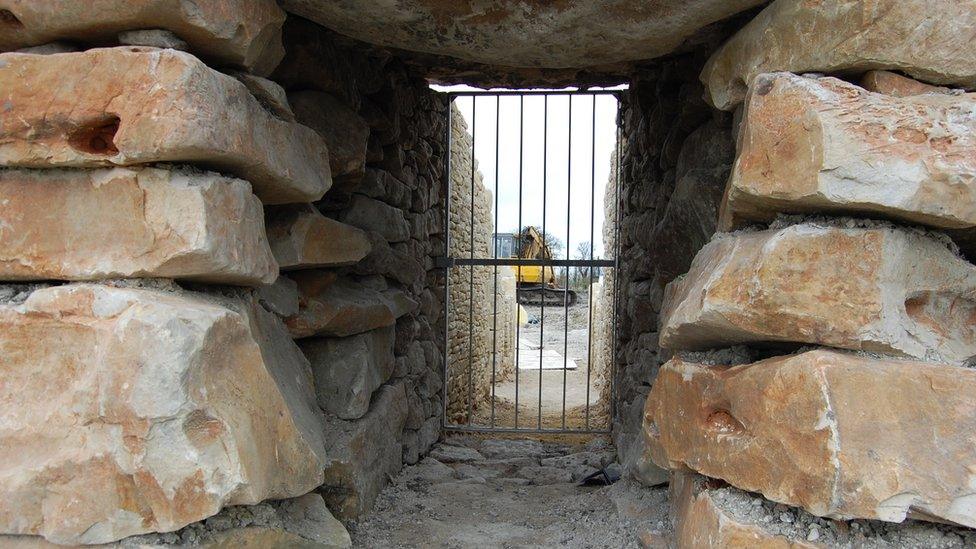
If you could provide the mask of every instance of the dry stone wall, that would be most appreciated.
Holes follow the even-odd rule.
[[[619,243],[613,242],[612,235],[605,235],[605,242],[619,249],[620,270],[612,275],[612,283],[617,285],[616,340],[613,429],[615,441],[624,470],[650,484],[666,482],[668,476],[646,457],[641,429],[644,402],[663,359],[658,344],[658,319],[666,285],[689,267],[694,256],[714,233],[724,186],[733,161],[732,116],[710,110],[701,99],[703,90],[697,79],[697,71],[708,57],[704,52],[684,55],[648,66],[634,76],[628,92],[622,95],[618,122],[621,128],[621,148],[619,206]],[[613,289],[609,283],[603,290]]]
[[[970,546],[976,519],[970,471],[976,463],[976,443],[969,426],[976,419],[971,390],[974,343],[973,284],[976,267],[961,256],[958,244],[968,243],[973,182],[968,127],[971,122],[970,94],[936,84],[971,85],[972,59],[954,41],[970,33],[972,9],[955,3],[916,5],[910,2],[808,2],[776,0],[714,54],[701,74],[710,101],[719,108],[737,111],[738,140],[734,167],[721,200],[721,230],[739,229],[712,237],[655,300],[659,368],[646,401],[643,425],[643,458],[671,471],[676,543],[681,547],[781,547]],[[922,80],[874,70],[894,67]],[[911,41],[893,39],[911,28]],[[943,32],[959,24],[959,33]],[[680,180],[670,201],[679,196]]]
[[[511,268],[503,266],[496,269],[488,266],[452,267],[450,274],[450,309],[448,315],[448,380],[447,385],[448,419],[457,423],[467,423],[469,407],[473,412],[490,405],[493,378],[498,382],[514,372],[515,334],[518,311],[515,292],[515,275]],[[453,106],[452,121],[450,239],[450,256],[457,258],[493,258],[494,209],[492,192],[485,187],[482,175],[472,154],[472,139],[465,120],[457,108]]]
[[[343,520],[354,519],[369,509],[386,482],[406,463],[415,463],[438,438],[443,404],[439,394],[442,383],[441,332],[435,331],[442,314],[441,272],[435,269],[433,258],[442,254],[443,200],[441,191],[447,103],[389,54],[352,42],[303,19],[291,18],[285,24],[285,58],[271,77],[283,83],[297,121],[315,129],[328,144],[335,187],[308,209],[274,218],[291,256],[286,277],[295,283],[299,311],[285,322],[311,363],[317,402],[326,415],[326,459],[324,484],[319,490],[334,513]]]
[[[301,19],[286,18],[272,0],[213,0],[188,11],[186,2],[98,0],[81,11],[52,2],[0,2],[0,283],[0,494],[0,546],[41,547],[51,544],[198,544],[213,546],[350,546],[349,534],[335,518],[353,519],[366,510],[393,473],[420,458],[440,435],[442,351],[438,346],[443,278],[432,259],[442,251],[446,102],[389,54],[348,40]]]

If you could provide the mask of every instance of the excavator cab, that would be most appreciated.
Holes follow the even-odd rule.
[[[551,266],[524,265],[511,267],[516,274],[518,302],[523,305],[554,305],[575,304],[578,296],[574,291],[558,287],[554,271]],[[493,236],[498,258],[552,260],[551,250],[540,233],[535,227],[527,226],[519,233],[497,233]]]

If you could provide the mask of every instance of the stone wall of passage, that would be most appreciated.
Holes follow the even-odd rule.
[[[273,74],[285,87],[297,120],[319,132],[330,146],[334,188],[312,207],[317,220],[306,230],[299,217],[280,217],[289,228],[280,232],[292,241],[301,234],[297,249],[327,245],[343,260],[323,263],[308,258],[281,276],[297,289],[298,311],[285,320],[311,363],[318,405],[325,411],[327,464],[321,492],[332,511],[342,520],[356,518],[370,508],[379,492],[404,463],[416,463],[439,436],[443,404],[440,395],[443,362],[438,325],[443,314],[442,273],[434,267],[434,257],[442,254],[443,211],[442,178],[447,102],[387,53],[344,38],[300,18],[290,17],[284,26],[286,56]],[[355,239],[334,231],[342,226],[358,233]]]
[[[442,168],[445,163],[446,101],[390,54],[352,41],[284,12],[271,0],[223,0],[188,11],[169,2],[148,0],[130,17],[129,3],[104,0],[69,25],[54,3],[0,2],[0,26],[17,28],[0,39],[0,203],[0,456],[0,545],[132,543],[229,546],[350,546],[350,538],[341,522],[362,515],[403,463],[415,463],[439,437],[441,421],[443,276],[432,259],[443,252]]]
[[[627,315],[631,349],[648,357],[635,363],[625,355],[626,367],[654,379],[644,406],[642,459],[670,471],[676,546],[834,547],[879,545],[965,547],[972,544],[976,517],[971,471],[976,461],[974,373],[976,267],[970,261],[976,199],[971,137],[976,120],[971,92],[974,57],[956,41],[972,34],[973,7],[953,2],[812,2],[776,0],[713,53],[700,74],[709,104],[734,114],[736,149],[732,159],[727,114],[697,107],[664,109],[699,115],[676,157],[674,186],[662,215],[654,214],[629,249],[670,246],[670,263],[650,252],[649,291],[633,281],[635,309],[648,294],[646,311]],[[685,220],[681,243],[658,229],[669,215]],[[681,201],[683,178],[697,178],[693,202]],[[653,114],[672,104],[659,98],[634,112]],[[713,179],[706,170],[721,158],[721,178]],[[652,335],[657,348],[643,347],[641,331]],[[708,231],[691,216],[708,213]],[[694,161],[690,171],[682,169],[687,150]],[[656,166],[667,166],[668,142]]]
[[[510,267],[467,266],[452,268],[450,272],[450,305],[448,313],[448,341],[447,412],[449,421],[464,424],[481,410],[490,405],[492,382],[504,379],[514,372],[515,332],[518,310],[515,288],[515,276]],[[472,139],[465,120],[457,108],[453,106],[452,121],[450,240],[450,256],[457,258],[493,258],[494,197],[486,187],[472,151]]]
[[[684,271],[715,230],[720,201],[733,159],[732,116],[710,109],[701,98],[703,91],[696,74],[708,56],[704,50],[647,66],[633,78],[629,91],[622,96],[619,119],[622,139],[619,205],[619,272],[614,273],[618,293],[614,390],[614,437],[624,469],[651,484],[667,481],[666,474],[646,459],[641,429],[643,405],[664,358],[658,346],[658,319],[665,286]],[[605,237],[605,244],[613,244],[611,235]]]

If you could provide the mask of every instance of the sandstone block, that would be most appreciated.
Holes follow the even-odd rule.
[[[344,419],[358,419],[368,411],[372,393],[392,376],[395,364],[393,349],[395,332],[391,325],[368,332],[344,338],[310,338],[301,340],[300,347],[312,365],[318,404],[321,408]]]
[[[834,73],[856,73],[876,69],[898,70],[925,82],[971,88],[976,87],[976,56],[968,46],[976,36],[976,11],[967,3],[954,0],[880,0],[868,3],[858,0],[776,0],[720,48],[706,64],[700,78],[707,88],[706,98],[718,109],[731,110],[743,100],[754,78],[760,74],[776,71]]]
[[[282,270],[303,269],[312,267],[352,265],[368,255],[372,247],[365,232],[359,229],[325,217],[311,204],[297,204],[266,208],[265,214],[268,236],[273,253]]]
[[[247,182],[210,173],[205,174],[179,170],[110,168],[91,170],[0,170],[0,273],[0,280],[82,280],[135,277],[167,277],[229,284],[256,285],[273,281],[279,271],[265,237],[262,208]]]
[[[312,90],[289,93],[289,99],[293,107],[297,120],[317,131],[325,140],[329,148],[332,173],[338,179],[358,180],[364,175],[367,143],[370,129],[365,120],[347,105],[329,94]]]
[[[4,89],[4,124],[0,129],[0,164],[16,167],[90,167],[168,162],[189,163],[246,178],[265,204],[318,201],[331,184],[327,144],[311,129],[279,119],[266,111],[244,85],[232,77],[214,71],[189,54],[173,50],[121,47],[51,55],[0,53],[0,89]]]
[[[375,396],[366,415],[359,419],[351,421],[336,419],[328,421],[325,437],[329,442],[327,448],[328,460],[325,469],[325,481],[320,491],[331,509],[341,521],[354,519],[371,508],[377,496],[389,479],[402,468],[402,433],[407,413],[407,405],[405,388],[402,382],[382,386]]]
[[[274,0],[197,0],[193,2],[178,0],[87,0],[83,2],[65,2],[61,0],[0,0],[3,30],[0,34],[0,52],[62,40],[92,45],[112,44],[120,33],[150,29],[168,30],[187,43],[192,52],[213,65],[242,68],[261,75],[269,74],[278,64],[285,53],[280,38],[285,15]]]
[[[277,319],[251,301],[158,290],[87,285],[69,285],[36,290],[22,303],[0,305],[0,461],[0,532],[11,534],[39,535],[57,543],[103,543],[150,531],[171,531],[214,514],[224,506],[303,495],[321,483],[324,459],[323,419],[314,402],[307,362]]]
[[[947,521],[971,527],[976,525],[976,491],[969,480],[976,463],[976,438],[971,425],[976,418],[976,402],[970,397],[976,389],[976,370],[923,362],[874,359],[836,351],[818,350],[739,366],[708,366],[672,359],[658,374],[645,408],[645,430],[659,447],[658,464],[671,469],[689,468],[707,476],[722,478],[738,488],[762,493],[771,500],[803,508],[816,515],[840,519],[863,518],[900,522],[907,517]]]
[[[726,193],[721,222],[724,231],[751,221],[770,221],[779,213],[833,212],[844,213],[868,213],[941,228],[973,228],[976,221],[976,96],[931,94],[900,98],[871,92],[834,78],[803,78],[786,72],[757,76],[748,97],[739,142],[739,152]]]
[[[344,337],[395,324],[396,319],[417,308],[418,304],[400,290],[392,289],[378,290],[340,276],[333,272],[319,271],[297,271],[290,274],[298,285],[300,298],[298,314],[285,320],[289,330],[295,338],[309,337],[314,335]]]
[[[976,310],[976,268],[953,253],[944,242],[920,232],[879,224],[848,228],[808,222],[780,229],[715,237],[697,256],[688,274],[667,286],[661,317],[660,344],[664,348],[696,350],[748,342],[788,342],[816,344],[961,364],[976,356],[976,333],[972,332],[970,319]]]

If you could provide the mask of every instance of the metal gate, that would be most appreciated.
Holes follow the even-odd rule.
[[[443,256],[437,263],[444,269],[443,392],[444,430],[532,433],[609,433],[612,412],[618,290],[614,284],[619,244],[619,169],[609,169],[610,176],[601,184],[610,207],[603,207],[603,234],[596,234],[597,202],[597,143],[604,145],[610,131],[611,148],[602,159],[619,167],[620,153],[616,91],[503,91],[450,93],[447,126],[447,151],[454,151],[460,144],[453,141],[455,104],[470,100],[470,150],[471,167],[455,165],[447,153],[444,174],[445,207]],[[494,126],[494,147],[480,163],[491,171],[492,228],[490,250],[484,248],[484,227],[476,244],[476,196],[488,196],[476,166],[479,132],[478,110],[485,102],[495,110],[486,123]],[[576,359],[571,359],[570,340],[570,320],[586,315],[585,380]],[[589,177],[580,190],[579,155],[574,159],[573,149],[585,148],[588,137],[573,130],[574,112],[584,122],[589,109]],[[573,210],[583,207],[573,201],[574,181],[578,197],[589,183],[589,220],[573,219]],[[512,231],[502,231],[499,222],[500,195],[517,204],[517,221],[507,206],[504,211]],[[574,224],[589,222],[588,252],[577,234],[577,257],[572,257]],[[549,201],[565,193],[565,218],[553,221]],[[490,321],[490,379],[487,374],[486,355],[476,350],[476,340],[487,345],[487,317]],[[503,165],[516,163],[513,140],[518,140],[517,175],[500,182]],[[612,128],[598,134],[598,103],[602,113],[612,109]],[[516,301],[541,300],[537,307],[519,304],[510,310],[510,285],[514,276]],[[586,313],[578,309],[583,303],[573,303],[574,287],[586,292]],[[596,238],[611,235],[603,254],[594,254]],[[511,329],[503,329],[501,347],[499,322],[506,327],[514,314],[514,349],[510,349]],[[524,205],[541,197],[542,212],[524,211]],[[598,315],[600,349],[594,350],[595,308]],[[573,348],[581,347],[580,328],[573,327]],[[565,254],[551,252],[564,236]],[[565,165],[555,170],[550,156],[559,156]],[[514,372],[500,373],[500,361],[510,368],[514,358]],[[537,138],[541,106],[541,156]],[[491,300],[475,301],[489,292],[484,286],[491,286]],[[526,177],[526,165],[531,172],[541,171],[541,177]],[[547,350],[546,321],[550,316],[550,340]],[[452,298],[452,293],[463,294],[465,282],[467,299]],[[510,126],[519,125],[502,132],[502,115]],[[599,370],[594,372],[594,355],[600,356]],[[536,242],[530,258],[526,242]],[[499,154],[501,142],[511,154]],[[567,395],[584,405],[567,403]],[[555,133],[549,130],[552,120],[557,120]],[[562,339],[558,339],[560,308]],[[467,193],[470,203],[456,197]],[[464,243],[468,253],[457,253]],[[475,324],[486,325],[476,333]],[[467,351],[463,348],[466,329]],[[454,188],[458,183],[470,188]]]

